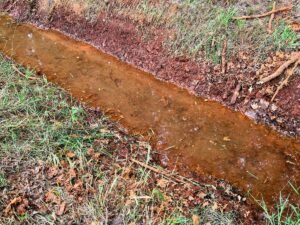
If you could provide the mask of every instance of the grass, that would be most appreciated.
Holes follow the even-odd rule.
[[[273,42],[276,49],[276,50],[295,49],[299,46],[299,42],[297,42],[298,38],[296,33],[289,27],[284,23],[280,23],[279,26],[277,26],[273,34]]]
[[[300,210],[299,206],[291,204],[288,198],[283,198],[281,195],[278,203],[275,208],[275,212],[270,210],[264,202],[260,203],[260,205],[264,212],[266,220],[266,224],[271,225],[296,225],[300,224]]]
[[[300,224],[300,206],[291,202],[290,201],[289,197],[284,197],[280,194],[278,203],[275,205],[274,209],[270,209],[267,205],[264,200],[260,201],[256,200],[256,201],[262,209],[263,210],[267,225],[296,225]],[[289,182],[289,184],[293,192],[292,193],[297,199],[299,203],[300,198],[299,189],[300,188],[296,188],[293,184]],[[295,203],[295,198],[294,201]]]
[[[103,223],[136,224],[140,223],[155,224],[191,224],[191,218],[194,207],[190,206],[187,199],[181,197],[181,193],[188,191],[191,187],[180,184],[174,187],[169,185],[163,188],[157,184],[161,177],[131,162],[129,158],[135,158],[149,164],[152,156],[152,150],[148,143],[141,142],[135,137],[128,136],[123,133],[107,118],[99,112],[89,111],[77,102],[63,90],[48,82],[46,78],[36,76],[34,71],[18,66],[18,68],[25,76],[24,78],[14,71],[13,63],[0,56],[0,199],[0,224],[65,224],[70,221],[76,224],[98,224]],[[18,197],[29,201],[25,211],[19,212],[18,205],[14,205],[8,216],[3,214],[6,207],[11,201]],[[66,211],[58,217],[57,212],[61,206],[61,202],[66,204]],[[220,211],[213,211],[218,217],[227,220],[227,214]],[[202,216],[215,225],[213,216],[209,213]],[[119,151],[128,150],[128,158],[120,156]],[[53,193],[56,199],[45,200],[48,193]],[[197,212],[211,208],[209,204]]]

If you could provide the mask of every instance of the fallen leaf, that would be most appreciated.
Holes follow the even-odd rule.
[[[222,138],[224,139],[223,140],[228,142],[231,141],[230,137],[226,136]]]
[[[214,211],[218,209],[218,206],[216,202],[215,201],[213,206],[212,207],[213,212]]]
[[[18,198],[14,198],[7,206],[4,211],[4,214],[7,216],[11,211],[14,205],[15,205],[22,202],[22,198],[20,197],[16,197]]]
[[[26,213],[28,205],[29,205],[28,202],[28,200],[27,199],[23,199],[22,204],[18,205],[16,212],[17,210],[17,214],[22,215],[24,215]]]
[[[75,153],[71,151],[68,151],[66,154],[67,157],[70,158],[74,158],[75,157]]]
[[[200,192],[199,195],[200,198],[203,199],[207,196],[207,194],[203,192]]]
[[[62,202],[59,207],[58,211],[57,211],[56,215],[60,216],[63,215],[64,211],[65,213],[66,203],[64,202]]]
[[[50,179],[54,177],[58,174],[58,168],[56,167],[50,167],[47,172],[47,174]]]
[[[157,185],[162,188],[165,188],[168,184],[169,183],[168,180],[167,180],[163,178],[157,181]]]
[[[76,177],[76,173],[75,169],[70,169],[68,172],[69,177],[72,178]]]
[[[93,148],[89,148],[87,151],[87,155],[92,156],[94,155],[95,151]]]
[[[202,207],[205,207],[209,205],[209,203],[207,201],[203,203]]]
[[[97,152],[99,153],[96,153],[93,155],[93,159],[97,160],[100,159],[101,155],[101,153]]]
[[[193,215],[192,217],[193,225],[200,225],[200,217],[196,215]]]
[[[60,200],[58,196],[56,195],[51,191],[50,191],[48,192],[47,192],[45,196],[45,200],[46,202],[50,202],[58,204],[60,204],[61,201]]]

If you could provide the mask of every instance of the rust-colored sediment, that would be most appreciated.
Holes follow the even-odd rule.
[[[75,97],[91,106],[100,107],[110,114],[132,133],[153,134],[152,143],[155,148],[166,154],[171,159],[170,163],[184,164],[188,166],[190,170],[195,171],[199,174],[210,175],[226,180],[246,191],[251,190],[257,196],[260,192],[271,203],[280,191],[290,191],[288,182],[300,185],[299,161],[300,157],[300,143],[298,139],[285,138],[263,126],[255,124],[241,114],[230,110],[214,102],[207,102],[197,97],[191,96],[184,90],[157,80],[150,75],[121,62],[112,57],[105,54],[88,45],[70,39],[57,32],[40,30],[30,25],[18,25],[6,16],[0,16],[0,51],[20,63],[29,66],[46,75],[49,80],[61,86],[70,92]]]

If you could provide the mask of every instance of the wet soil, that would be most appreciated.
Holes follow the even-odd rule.
[[[280,136],[279,134],[263,126],[255,124],[240,113],[232,111],[215,102],[209,102],[197,97],[191,96],[188,92],[173,85],[156,80],[152,75],[141,71],[121,62],[114,58],[97,50],[89,45],[78,42],[68,38],[57,32],[40,30],[28,25],[21,25],[13,21],[8,17],[2,16],[0,20],[0,50],[18,62],[31,67],[47,76],[49,80],[60,85],[70,92],[75,97],[93,107],[100,107],[117,120],[132,133],[138,133],[150,138],[153,145],[161,154],[161,162],[167,166],[181,170],[187,169],[205,177],[211,176],[228,181],[246,192],[250,190],[257,198],[261,193],[267,201],[271,203],[276,200],[280,191],[288,193],[290,189],[289,182],[299,186],[300,178],[299,168],[300,150],[300,140]]]
[[[186,89],[191,93],[211,100],[215,100],[233,109],[241,112],[256,121],[264,123],[287,135],[300,136],[300,106],[299,102],[300,90],[300,76],[294,76],[287,87],[280,91],[274,102],[270,104],[271,93],[281,79],[276,79],[269,83],[262,85],[255,84],[259,78],[257,74],[258,68],[264,67],[264,74],[270,74],[283,63],[289,56],[284,54],[272,55],[262,64],[253,60],[249,54],[242,52],[228,61],[228,69],[226,74],[221,74],[221,65],[214,65],[208,62],[195,62],[184,56],[175,57],[163,47],[163,42],[168,36],[167,32],[158,28],[154,31],[155,35],[148,40],[143,39],[143,35],[136,28],[141,24],[136,24],[126,17],[100,14],[95,21],[91,22],[74,11],[61,7],[54,7],[49,14],[43,7],[43,1],[39,4],[30,4],[26,1],[13,2],[7,1],[1,7],[19,20],[35,23],[44,27],[60,30],[66,34],[87,42],[116,57],[139,68],[152,73],[157,78],[177,85]],[[236,88],[240,83],[241,89],[235,103],[230,103]]]

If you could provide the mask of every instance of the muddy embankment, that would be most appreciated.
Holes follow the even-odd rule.
[[[55,29],[80,40],[87,42],[112,55],[143,70],[151,73],[158,79],[173,83],[188,90],[192,94],[208,99],[217,101],[233,109],[241,112],[254,120],[268,125],[285,134],[298,137],[300,133],[300,106],[299,102],[300,92],[300,76],[293,76],[288,85],[279,92],[275,100],[271,103],[272,94],[279,82],[279,78],[262,85],[257,85],[258,71],[266,74],[274,72],[288,58],[288,54],[274,53],[263,63],[258,63],[242,51],[238,56],[228,59],[226,75],[222,73],[221,65],[217,65],[207,62],[195,62],[184,56],[174,57],[163,45],[165,39],[169,38],[164,30],[155,27],[155,35],[146,40],[138,29],[138,24],[125,16],[115,15],[109,12],[100,12],[92,22],[82,15],[83,7],[77,4],[70,5],[66,7],[54,4],[48,1],[21,1],[4,1],[1,5],[1,9],[21,21],[30,22],[46,28]],[[151,25],[145,23],[145,29]]]

